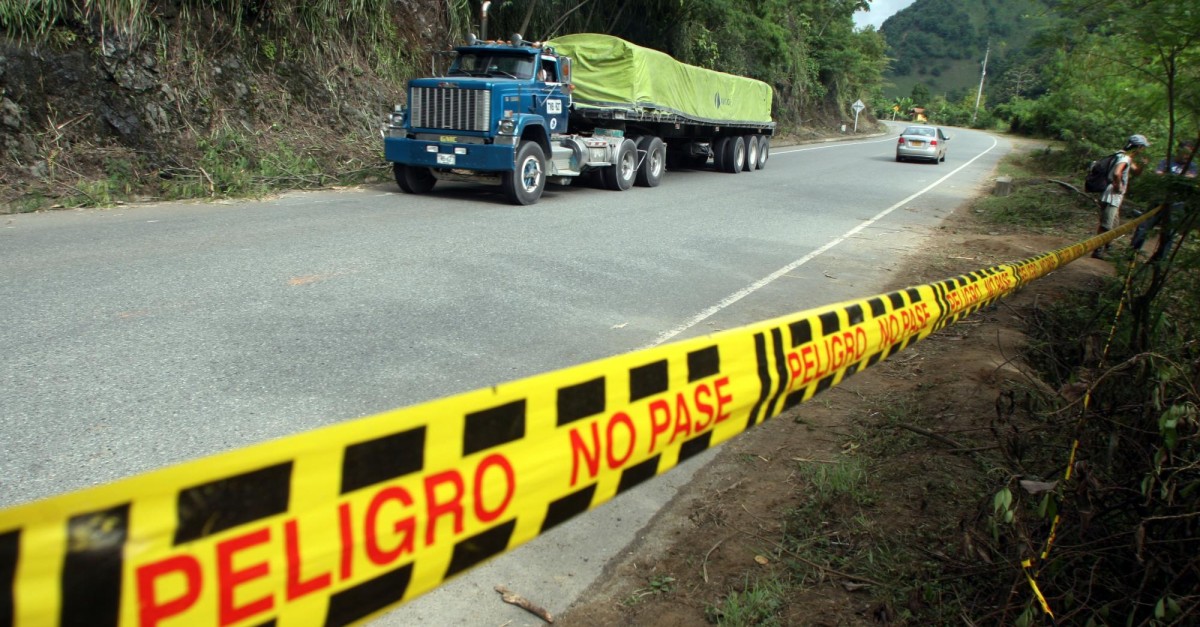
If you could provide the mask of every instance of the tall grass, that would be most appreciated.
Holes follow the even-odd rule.
[[[72,15],[75,3],[71,0],[0,0],[0,27],[12,35],[21,38],[44,39],[55,24]]]
[[[389,0],[181,0],[177,16],[184,21],[203,15],[215,23],[223,23],[232,31],[234,43],[269,49],[280,48],[273,39],[287,42],[300,61],[327,59],[333,47],[355,46],[369,56],[376,72],[395,79],[411,73],[421,52],[400,42],[395,3]],[[97,29],[101,37],[116,35],[133,48],[153,38],[162,43],[162,33],[170,28],[153,0],[0,0],[0,25],[11,37],[35,45],[50,44],[55,29],[86,25]],[[467,0],[446,0],[441,17],[449,33],[464,32],[472,14]],[[260,45],[264,37],[268,45]]]
[[[152,20],[147,0],[0,0],[0,25],[10,34],[19,39],[44,44],[55,26],[64,26],[74,22],[97,22],[102,33],[115,33],[138,41],[147,32]]]

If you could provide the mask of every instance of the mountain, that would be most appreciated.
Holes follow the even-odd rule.
[[[978,88],[985,51],[988,56],[988,82],[992,83],[1009,69],[1020,64],[1034,35],[1048,19],[1050,0],[918,0],[886,20],[880,30],[887,42],[889,57],[893,60],[885,78],[891,85],[885,86],[884,93],[888,98],[911,96],[915,85],[923,84],[930,94],[946,96],[948,100],[958,100]]]

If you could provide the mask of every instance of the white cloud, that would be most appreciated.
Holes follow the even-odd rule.
[[[857,27],[862,28],[872,24],[877,30],[887,18],[912,4],[915,0],[870,0],[871,7],[869,12],[859,11],[854,14],[854,22]]]

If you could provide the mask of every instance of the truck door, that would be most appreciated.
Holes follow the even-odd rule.
[[[567,118],[569,106],[569,94],[566,83],[562,80],[561,69],[557,59],[543,56],[540,61],[541,65],[538,76],[541,83],[543,96],[539,98],[537,112],[545,118],[551,134],[567,132]]]

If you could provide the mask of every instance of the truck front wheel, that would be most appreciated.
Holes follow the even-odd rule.
[[[518,147],[514,171],[504,173],[502,180],[502,186],[506,196],[511,203],[521,205],[530,205],[536,203],[540,198],[544,190],[546,182],[546,169],[544,153],[539,144],[531,141],[522,141]]]
[[[405,192],[411,194],[423,194],[429,192],[434,186],[436,179],[428,168],[408,166],[400,163],[394,163],[393,170],[398,185]]]
[[[603,168],[602,175],[606,188],[615,191],[626,191],[632,187],[637,174],[637,146],[631,139],[624,139],[618,148],[614,164]]]
[[[660,138],[653,136],[644,136],[638,142],[638,153],[645,153],[637,172],[636,184],[645,187],[656,187],[661,183],[666,165],[666,145]]]

